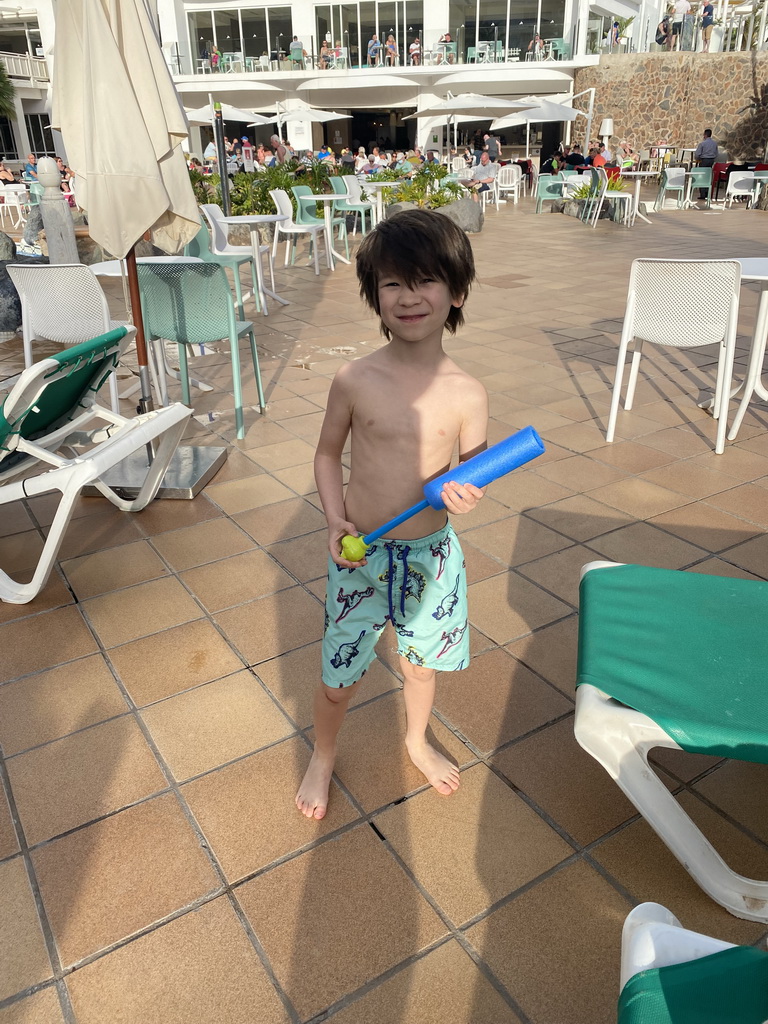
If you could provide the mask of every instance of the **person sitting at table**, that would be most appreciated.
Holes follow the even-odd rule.
[[[395,39],[393,35],[389,34],[386,41],[385,48],[385,62],[390,66],[397,66],[399,63],[399,50]]]
[[[452,50],[452,38],[450,32],[446,32],[438,39],[438,45],[442,48],[445,60],[449,63],[454,64],[454,54]]]
[[[285,164],[288,154],[286,147],[280,138],[277,134],[273,134],[270,139],[271,147],[274,153],[275,162],[278,164]]]
[[[474,155],[471,149],[467,146],[465,146],[462,154],[461,154],[467,166],[470,167],[474,165]]]
[[[376,158],[372,153],[367,158],[365,163],[361,169],[361,173],[368,175],[376,174],[380,169],[379,165]]]
[[[417,36],[410,45],[409,48],[409,59],[412,66],[419,66],[421,63],[421,49],[420,40]]]
[[[635,170],[639,162],[639,158],[632,148],[626,140],[622,140],[619,144],[617,158],[618,166],[625,170]]]
[[[536,60],[543,59],[544,53],[544,43],[538,32],[537,32],[529,43],[527,49],[527,53],[530,55],[529,59]]]
[[[297,67],[304,68],[304,63],[307,53],[297,35],[293,35],[293,39],[289,45],[289,57],[293,67]]]
[[[354,162],[355,169],[355,173],[361,173],[363,168],[367,161],[367,155],[364,147],[360,146]]]
[[[329,44],[327,40],[323,40],[318,57],[318,67],[323,70],[327,69],[330,65],[332,54]]]
[[[373,67],[378,65],[379,60],[379,56],[381,48],[381,43],[378,38],[375,32],[367,44],[367,53],[368,65]]]
[[[564,162],[568,167],[573,168],[584,166],[584,158],[581,147],[580,145],[576,144],[571,149],[569,153],[565,157]]]
[[[608,162],[608,158],[606,155],[606,151],[605,147],[602,143],[598,148],[596,153],[592,157],[591,164],[595,167],[602,167],[606,166]]]
[[[339,162],[341,166],[353,168],[355,164],[355,156],[348,148],[342,148]]]
[[[487,152],[483,152],[481,156],[480,163],[474,167],[469,178],[458,179],[462,185],[472,191],[474,200],[479,202],[478,193],[490,190],[498,173],[499,167],[499,163],[491,163]]]
[[[541,174],[557,174],[560,167],[560,156],[558,152],[554,152],[540,167],[539,172]]]

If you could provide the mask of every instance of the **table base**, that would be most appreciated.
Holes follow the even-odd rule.
[[[189,500],[195,497],[207,484],[226,462],[229,450],[224,447],[202,446],[178,447],[172,459],[157,493],[157,498],[164,499]],[[126,498],[135,498],[146,478],[147,466],[146,449],[141,449],[111,469],[101,478],[102,482],[113,488]],[[84,496],[102,496],[96,487],[89,485],[82,490]]]

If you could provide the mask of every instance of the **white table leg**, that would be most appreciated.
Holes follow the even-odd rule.
[[[635,184],[635,192],[634,207],[633,222],[638,217],[647,223],[652,224],[652,222],[649,218],[639,211],[640,194],[640,190],[642,179],[637,178]]]
[[[259,230],[257,224],[249,224],[253,256],[263,315],[268,316],[266,296],[268,295],[276,301],[287,306],[290,302],[282,297],[273,290],[268,289],[264,282],[263,268],[261,263],[260,242]],[[277,225],[275,225],[275,237],[277,237]]]
[[[333,214],[333,202],[323,201],[328,264],[331,270],[335,270],[335,263],[337,259],[349,265],[350,261],[346,257],[336,251],[333,247],[333,224],[332,220]]]
[[[763,283],[750,353],[747,375],[744,384],[744,393],[728,436],[728,440],[734,440],[742,422],[750,401],[754,395],[764,401],[768,401],[768,392],[761,382],[762,369],[768,338],[768,283]]]

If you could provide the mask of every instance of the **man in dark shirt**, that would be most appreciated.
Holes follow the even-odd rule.
[[[702,19],[702,52],[708,52],[710,43],[714,18],[714,8],[712,3],[707,0],[702,5],[701,9]]]
[[[580,167],[585,165],[585,161],[580,145],[574,145],[570,152],[566,157],[564,162],[570,167]]]

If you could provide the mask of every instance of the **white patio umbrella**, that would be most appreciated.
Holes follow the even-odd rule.
[[[338,113],[333,111],[326,111],[311,107],[286,108],[278,102],[274,117],[268,118],[266,123],[277,123],[279,135],[283,124],[300,121],[316,123],[324,123],[336,120],[350,118],[351,115]]]
[[[497,97],[485,96],[481,94],[467,93],[454,96],[449,92],[446,98],[403,118],[405,120],[420,118],[446,117],[445,123],[454,127],[454,139],[456,145],[458,118],[467,119],[489,120],[514,111],[520,111],[533,104],[520,100],[509,100]]]
[[[134,245],[149,230],[154,243],[168,253],[178,253],[198,232],[201,220],[180,143],[188,136],[187,120],[157,39],[153,23],[144,0],[59,0],[57,5],[52,123],[63,135],[68,161],[75,172],[79,205],[87,211],[90,236],[114,257],[128,257],[128,274],[137,340],[143,407],[151,407],[146,348],[140,309]]]
[[[529,156],[530,140],[530,123],[572,121],[583,112],[571,106],[531,95],[520,102],[529,102],[537,104],[523,111],[503,116],[495,120],[491,126],[492,131],[523,124],[526,124],[526,160]]]
[[[273,118],[257,114],[237,108],[225,103],[221,103],[222,117],[224,122],[244,122],[250,125],[264,125],[273,123]],[[212,105],[199,108],[191,109],[184,108],[190,125],[211,125],[214,117]]]

